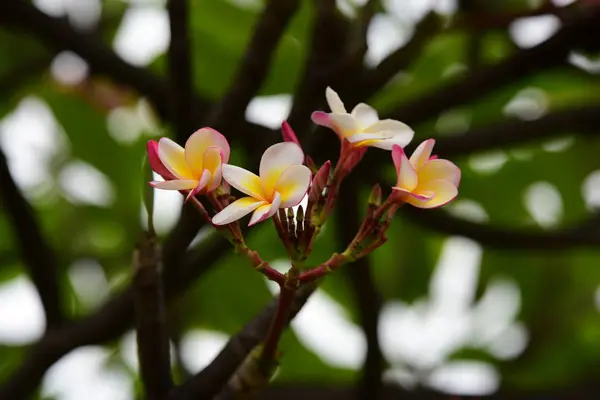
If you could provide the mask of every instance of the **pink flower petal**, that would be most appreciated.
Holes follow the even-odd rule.
[[[397,180],[396,187],[403,189],[409,192],[413,191],[417,185],[417,175],[415,171],[403,150],[400,146],[394,145],[392,149],[392,156],[394,164],[396,168],[397,174]]]
[[[347,138],[359,132],[360,128],[357,122],[354,117],[349,114],[337,114],[329,114],[329,117],[332,123],[332,126],[338,135]]]
[[[281,196],[278,192],[274,192],[273,202],[270,204],[266,204],[262,205],[255,210],[249,222],[248,226],[251,226],[263,221],[268,218],[274,215],[280,207],[281,200]]]
[[[222,151],[222,158],[223,162],[228,162],[230,150],[228,142],[222,134],[211,128],[201,128],[192,134],[188,139],[185,146],[185,159],[192,170],[199,176],[205,168],[204,163],[204,155],[209,147],[216,147]]]
[[[298,144],[300,147],[300,144],[294,131],[287,121],[283,121],[281,127],[282,134],[284,142],[292,142]]]
[[[406,198],[406,202],[416,207],[423,208],[434,208],[442,206],[450,202],[457,196],[458,192],[457,187],[450,182],[445,180],[433,180],[435,181],[430,181],[425,184],[419,186],[419,193],[430,192],[434,193],[434,197],[429,200],[422,200],[414,196]]]
[[[243,197],[233,202],[224,209],[215,215],[212,219],[213,224],[218,225],[223,225],[228,224],[242,218],[265,203],[264,201],[257,200],[251,197]]]
[[[419,186],[424,182],[436,180],[446,180],[451,182],[454,186],[458,187],[461,179],[461,171],[455,164],[447,160],[441,159],[435,159],[427,162],[420,169],[418,174],[419,178]]]
[[[161,176],[166,180],[171,180],[176,178],[164,165],[161,161],[158,155],[158,142],[151,140],[147,142],[147,148],[148,160],[152,170]]]
[[[228,164],[223,164],[222,171],[223,179],[235,188],[244,193],[259,200],[265,200],[260,178],[251,172],[239,167]]]
[[[312,120],[315,124],[329,128],[332,128],[332,122],[329,116],[329,114],[321,111],[316,111],[311,114],[311,118]]]
[[[187,190],[194,189],[197,185],[199,181],[193,180],[172,180],[168,181],[156,181],[150,182],[151,186],[152,186],[158,189],[171,190]]]
[[[281,200],[281,208],[297,206],[306,194],[311,180],[311,172],[305,165],[294,165],[287,168],[281,175],[274,188],[275,192],[280,194]]]
[[[183,148],[169,138],[161,138],[158,143],[158,155],[163,165],[176,177],[180,179],[193,179],[195,177],[187,163],[185,157],[185,153]]]
[[[426,162],[430,160],[431,153],[435,144],[435,139],[428,139],[423,142],[417,147],[413,153],[410,158],[411,164],[414,166],[415,170],[419,170]]]
[[[263,190],[267,200],[273,196],[274,187],[283,172],[292,165],[301,165],[304,161],[304,155],[301,148],[297,144],[290,142],[283,142],[271,146],[266,150],[262,156],[259,169],[259,175]]]

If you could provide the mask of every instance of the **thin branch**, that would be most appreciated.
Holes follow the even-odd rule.
[[[34,345],[21,365],[0,387],[0,399],[25,399],[39,384],[46,370],[65,354],[81,346],[103,343],[117,339],[133,326],[134,316],[134,290],[130,287],[111,299],[96,312],[84,318],[65,325],[60,329],[48,332],[41,340]],[[194,282],[207,271],[211,265],[230,249],[229,243],[218,235],[214,235],[205,240],[198,249],[185,253],[186,248],[196,235],[197,229],[193,229],[194,224],[185,224],[178,227],[164,244],[162,259],[166,266],[164,278],[165,296],[167,303],[177,295],[181,295]]]
[[[256,345],[264,339],[276,311],[278,301],[276,297],[237,334],[231,338],[212,363],[181,386],[172,390],[169,400],[189,400],[203,398],[209,399],[214,397],[228,381],[232,375]],[[294,318],[317,287],[312,284],[302,285],[296,292],[291,312],[290,319]]]
[[[59,273],[55,254],[45,237],[35,217],[35,212],[19,190],[10,172],[4,153],[0,149],[0,198],[6,209],[7,216],[11,222],[15,233],[16,245],[24,262],[27,266],[28,272],[38,292],[43,305],[46,321],[46,330],[56,329],[65,322],[65,318],[58,280]]]
[[[599,46],[591,42],[591,37],[596,37],[600,32],[600,9],[590,9],[586,12],[582,10],[578,18],[573,18],[564,25],[556,34],[546,41],[536,46],[523,50],[499,63],[476,71],[459,80],[448,84],[398,109],[387,117],[414,125],[425,121],[446,110],[482,97],[490,92],[511,82],[517,82],[521,79],[540,70],[562,63],[570,51],[577,46]]]
[[[304,66],[304,71],[297,87],[288,121],[293,128],[303,136],[310,126],[310,114],[319,104],[323,104],[325,88],[329,84],[335,87],[337,85],[331,81],[340,82],[339,69],[340,60],[345,56],[347,41],[347,24],[338,12],[335,0],[315,0],[316,14],[313,24],[310,52]]]
[[[192,114],[193,100],[193,84],[190,54],[191,45],[190,43],[188,17],[189,13],[187,0],[169,0],[167,4],[167,8],[169,15],[171,38],[168,55],[171,112],[173,122],[175,126],[175,136],[180,142],[184,142],[194,129]]]
[[[590,216],[587,220],[570,227],[548,231],[502,227],[471,222],[445,214],[444,211],[432,210],[424,211],[407,207],[400,210],[401,215],[406,217],[420,225],[448,235],[458,235],[470,238],[487,247],[510,250],[528,250],[561,251],[577,247],[592,247],[600,245],[600,214]]]
[[[354,290],[362,329],[365,335],[367,344],[367,351],[358,392],[357,399],[368,400],[381,398],[383,386],[382,378],[384,363],[378,335],[378,322],[382,304],[382,300],[375,285],[371,272],[371,266],[367,257],[363,257],[346,266],[344,270]],[[347,181],[347,185],[342,186],[340,196],[344,201],[340,202],[337,209],[338,219],[337,234],[345,245],[351,243],[354,239],[355,232],[359,230],[360,223],[359,218],[361,214],[357,196],[358,186]]]
[[[165,398],[172,385],[171,375],[169,337],[167,327],[162,278],[161,280],[162,270],[156,235],[144,233],[134,253],[133,262],[134,275],[133,280],[134,300],[136,319],[136,331],[140,374],[147,400],[161,400]]]
[[[224,130],[237,119],[243,119],[245,111],[249,103],[261,87],[268,73],[270,64],[280,39],[283,35],[288,24],[292,18],[299,5],[299,0],[269,0],[258,22],[254,28],[254,32],[238,70],[236,77],[226,94],[219,104],[215,106],[208,117],[209,125],[214,125]]]
[[[477,152],[535,141],[550,139],[557,136],[567,134],[574,134],[586,136],[600,135],[600,104],[592,104],[577,108],[555,111],[535,120],[528,121],[509,119],[479,128],[461,135],[443,137],[436,140],[435,151],[445,158],[468,155]],[[414,148],[416,144],[412,143],[408,151]]]

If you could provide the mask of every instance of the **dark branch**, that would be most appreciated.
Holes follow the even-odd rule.
[[[189,13],[187,0],[168,0],[167,7],[169,15],[171,38],[170,45],[168,51],[171,117],[175,127],[175,136],[177,140],[183,143],[194,130],[194,126],[192,114],[193,100],[193,84],[190,54],[190,43],[188,17]]]
[[[165,398],[172,385],[171,377],[169,336],[167,327],[162,278],[161,280],[162,270],[156,235],[145,233],[142,237],[137,248],[134,252],[133,267],[134,271],[133,282],[137,344],[141,378],[147,400],[161,400]]]
[[[47,369],[60,358],[77,347],[108,342],[117,339],[134,325],[134,293],[130,287],[110,300],[96,312],[86,317],[47,334],[33,347],[19,368],[4,383],[0,390],[0,399],[25,399],[38,385]],[[218,236],[212,236],[197,249],[186,254],[185,250],[197,233],[197,223],[194,219],[195,214],[185,215],[191,208],[185,207],[183,217],[194,222],[186,224],[179,224],[164,245],[162,259],[166,266],[164,278],[166,303],[176,296],[184,292],[224,254],[231,249],[229,243]]]
[[[600,245],[600,215],[593,215],[587,220],[575,226],[549,231],[518,229],[494,226],[471,222],[445,214],[444,211],[430,210],[426,212],[413,208],[401,209],[401,215],[423,226],[448,235],[458,235],[470,238],[487,247],[511,250],[532,250],[559,251],[577,247],[596,246]]]
[[[414,125],[425,121],[446,110],[479,98],[496,89],[511,82],[517,82],[524,77],[541,70],[562,63],[570,51],[579,46],[597,46],[591,39],[600,33],[600,9],[589,8],[581,11],[582,15],[567,22],[564,27],[548,40],[534,47],[523,50],[499,63],[479,70],[470,74],[466,77],[435,90],[435,92],[424,96],[392,113],[389,117]]]
[[[210,125],[215,125],[218,129],[227,130],[228,126],[238,119],[243,119],[248,104],[257,93],[262,85],[268,73],[271,60],[275,52],[277,45],[299,4],[299,0],[269,0],[258,22],[254,28],[254,32],[233,83],[220,103],[214,107],[208,119]]]
[[[549,139],[553,137],[566,134],[591,135],[600,135],[600,104],[592,104],[580,108],[555,111],[535,120],[528,121],[516,120],[507,120],[485,126],[461,135],[443,137],[436,140],[435,152],[444,158],[449,158],[497,148],[504,148],[508,146],[545,139]],[[416,144],[412,144],[408,151],[414,148]]]
[[[176,400],[209,399],[216,395],[227,382],[252,349],[264,339],[277,307],[277,298],[275,298],[237,334],[231,338],[227,344],[210,365],[179,387],[174,389],[169,396],[169,400]],[[290,319],[294,318],[317,287],[309,283],[301,287],[296,291]]]
[[[0,150],[0,197],[6,210],[6,214],[12,224],[15,235],[16,244],[30,276],[39,293],[44,308],[46,320],[46,330],[52,330],[58,328],[66,319],[63,311],[58,280],[58,268],[55,254],[44,236],[41,228],[36,220],[34,211],[19,190],[9,170],[4,153]]]
[[[378,335],[378,322],[382,304],[382,300],[375,285],[371,272],[371,266],[367,257],[364,257],[344,267],[344,272],[349,279],[354,290],[355,298],[358,307],[361,326],[366,338],[367,344],[366,358],[363,366],[361,380],[358,390],[357,399],[368,400],[381,398],[383,386],[382,378],[384,363]],[[344,248],[352,241],[361,223],[359,219],[361,212],[357,197],[358,185],[348,183],[342,186],[340,196],[344,200],[337,205],[337,235],[341,240]]]

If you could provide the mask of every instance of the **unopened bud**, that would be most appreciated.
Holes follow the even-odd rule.
[[[315,175],[313,179],[311,188],[309,194],[308,202],[312,204],[317,202],[317,201],[322,195],[323,191],[326,187],[328,182],[331,169],[331,162],[329,161],[325,162]]]
[[[375,184],[372,189],[368,200],[369,205],[372,206],[378,207],[381,205],[382,195],[382,190],[380,185],[379,184]]]
[[[308,167],[313,175],[317,173],[318,171],[318,169],[316,165],[310,156],[306,155],[305,159],[305,163],[307,167]]]
[[[299,145],[300,147],[300,144],[294,131],[287,121],[283,121],[281,127],[282,134],[284,142],[293,142]]]

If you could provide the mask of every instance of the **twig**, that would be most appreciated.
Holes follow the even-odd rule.
[[[188,17],[189,19],[188,0],[169,0],[167,4],[167,8],[169,15],[171,38],[170,45],[168,50],[170,94],[172,115],[172,120],[175,126],[175,136],[180,142],[184,142],[194,129],[192,115],[193,93],[193,83],[191,67],[190,52],[191,45],[190,43]]]
[[[146,398],[150,400],[161,400],[165,398],[172,385],[170,362],[169,336],[166,321],[166,315],[161,275],[162,269],[156,236],[148,233],[144,233],[134,253],[133,262],[134,277],[133,281],[136,322],[136,330],[141,380],[144,386]]]
[[[387,117],[414,125],[425,121],[446,110],[479,98],[504,85],[518,80],[540,70],[561,63],[573,48],[579,45],[593,45],[590,38],[595,36],[599,33],[600,25],[600,9],[591,9],[587,12],[582,12],[578,18],[573,18],[565,24],[563,28],[548,40],[536,46],[523,50],[503,61],[492,66],[480,69],[457,81],[448,84],[400,108]]]
[[[254,32],[234,80],[223,99],[212,109],[208,120],[210,125],[214,125],[219,129],[226,130],[236,119],[243,119],[246,107],[259,90],[268,72],[271,60],[275,52],[277,45],[299,4],[299,0],[269,0],[258,22],[254,28]]]
[[[253,349],[264,339],[276,311],[278,300],[274,299],[237,334],[231,338],[224,348],[209,366],[179,387],[174,389],[169,397],[169,400],[189,400],[201,398],[213,398],[229,380],[230,377]],[[300,287],[295,294],[290,315],[290,319],[296,315],[316,288],[315,284],[308,284]]]
[[[359,386],[357,399],[369,400],[381,398],[383,386],[382,378],[383,370],[383,358],[378,335],[378,323],[382,302],[372,277],[370,263],[367,257],[362,257],[351,263],[344,268],[346,274],[354,290],[355,298],[358,307],[361,326],[366,338],[367,346],[366,358],[362,370],[361,380]],[[358,185],[348,183],[341,188],[340,197],[345,200],[339,203],[337,211],[338,217],[337,234],[343,243],[348,244],[354,240],[354,232],[358,231],[360,224],[359,217],[361,213],[357,197]]]
[[[43,234],[41,228],[35,218],[34,211],[27,201],[20,192],[9,170],[4,153],[0,150],[0,197],[6,209],[6,214],[11,222],[15,234],[16,244],[23,259],[28,268],[28,272],[40,296],[44,309],[46,320],[46,330],[57,329],[66,319],[64,314],[58,281],[58,268],[55,254]]]

